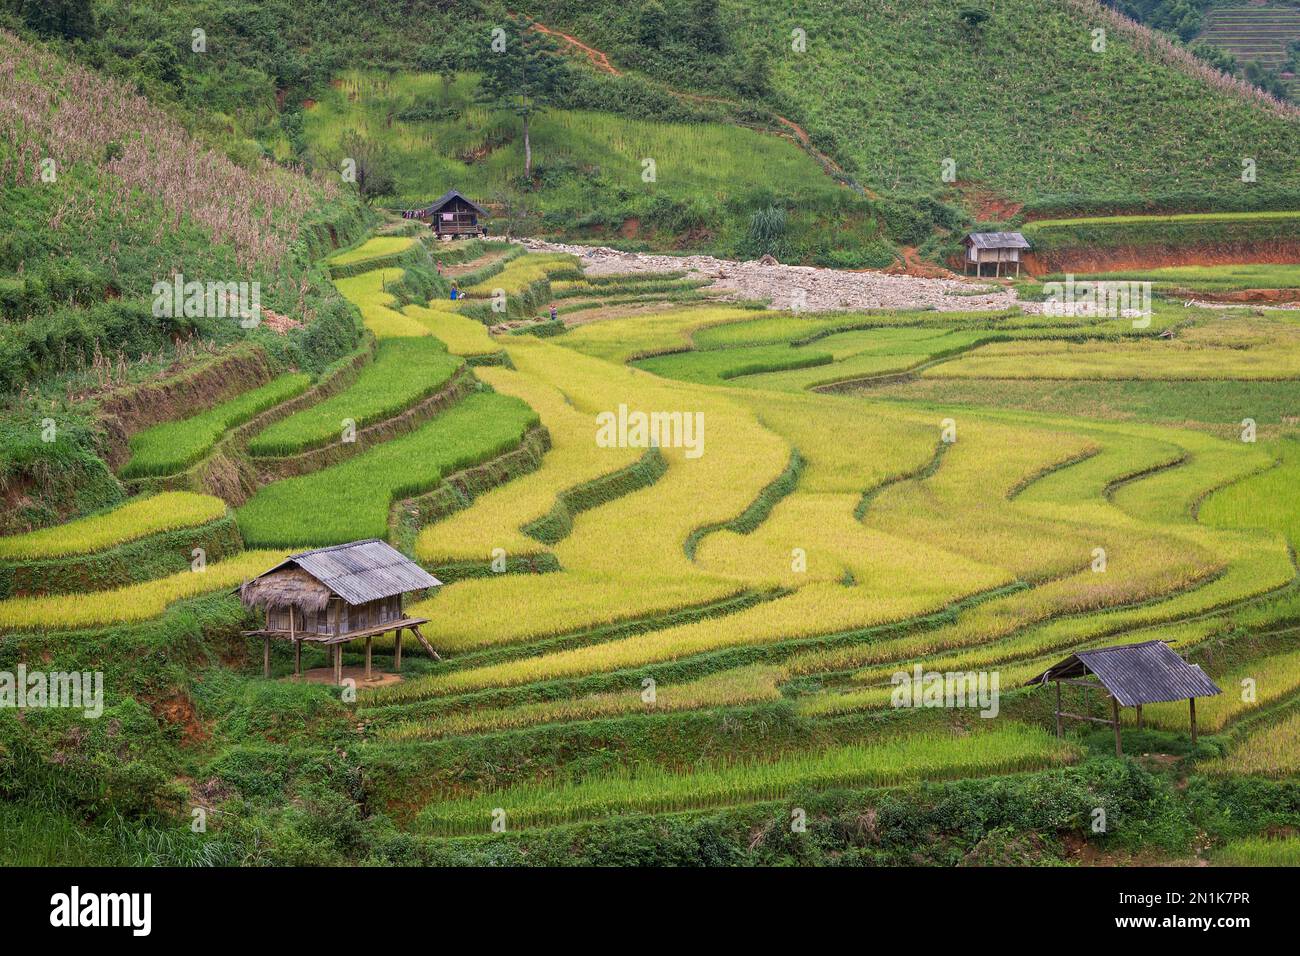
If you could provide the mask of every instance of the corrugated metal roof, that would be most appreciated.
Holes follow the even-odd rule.
[[[1090,673],[1096,676],[1104,687],[1124,706],[1175,701],[1194,697],[1213,696],[1222,692],[1198,666],[1186,662],[1163,641],[1153,640],[1147,642],[1080,651],[1055,665],[1028,683],[1045,682],[1059,678],[1078,677]]]
[[[441,582],[387,543],[376,538],[294,554],[259,578],[294,564],[306,571],[350,604],[355,605],[407,592],[440,586]]]
[[[987,233],[972,233],[968,235],[968,241],[977,248],[1008,248],[1029,249],[1030,245],[1020,232],[989,232]]]
[[[486,209],[461,194],[456,189],[451,189],[430,204],[425,211],[431,215],[439,211],[441,207],[454,198],[458,198],[472,206],[480,215],[489,216],[490,214]]]

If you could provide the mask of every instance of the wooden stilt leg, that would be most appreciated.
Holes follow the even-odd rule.
[[[1189,714],[1190,720],[1191,742],[1194,748],[1197,744],[1197,728],[1196,719],[1195,698],[1189,698]]]
[[[433,660],[440,661],[440,657],[422,634],[418,627],[411,627],[412,632],[420,642]]]
[[[1142,704],[1138,704],[1136,707],[1136,725],[1139,730],[1143,729],[1144,724]]]
[[[301,676],[301,664],[302,644],[302,640],[295,640],[294,645],[295,661],[294,670],[295,676]]]
[[[367,636],[365,640],[365,678],[368,682],[372,676],[372,659],[373,637]]]
[[[338,643],[333,646],[334,684],[342,686],[342,644]]]
[[[395,633],[394,642],[394,671],[400,673],[401,669],[402,645],[402,633],[403,629],[399,628]]]
[[[1117,757],[1123,757],[1119,712],[1119,706],[1117,698],[1112,698],[1112,718],[1114,729],[1116,752]]]
[[[271,638],[267,636],[264,640],[264,678],[270,678]]]
[[[1058,679],[1055,683],[1056,697],[1056,712],[1055,716],[1056,728],[1056,735],[1059,739],[1063,736],[1062,715],[1061,717],[1062,705],[1062,700],[1061,683]]]

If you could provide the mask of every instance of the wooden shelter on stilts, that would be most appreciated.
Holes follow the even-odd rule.
[[[970,233],[962,240],[965,251],[963,258],[963,272],[967,274],[971,265],[975,266],[977,276],[982,276],[985,263],[993,263],[995,276],[1000,277],[1014,265],[1015,275],[1019,277],[1023,252],[1030,250],[1030,244],[1020,232],[991,232],[987,233]]]
[[[394,671],[401,671],[402,632],[409,629],[435,661],[440,658],[418,628],[428,619],[405,616],[403,595],[442,585],[439,581],[414,562],[380,539],[370,539],[296,554],[236,589],[245,605],[265,609],[266,617],[264,628],[244,633],[264,639],[263,675],[270,677],[271,640],[289,640],[294,647],[295,675],[301,674],[301,652],[304,641],[324,646],[330,652],[334,683],[342,683],[342,645],[359,639],[365,646],[365,679],[371,680],[373,638],[388,632],[394,632]]]
[[[1135,644],[1113,646],[1079,651],[1054,665],[1025,685],[1056,683],[1055,716],[1057,737],[1063,736],[1062,719],[1067,718],[1111,725],[1114,729],[1116,756],[1123,756],[1120,728],[1120,706],[1135,706],[1138,729],[1142,728],[1142,705],[1187,699],[1189,706],[1191,741],[1194,747],[1197,742],[1195,698],[1220,694],[1222,690],[1197,666],[1186,662],[1163,641],[1154,640]],[[1062,710],[1062,684],[1080,687],[1085,698],[1091,690],[1102,690],[1111,700],[1111,718],[1107,719]]]

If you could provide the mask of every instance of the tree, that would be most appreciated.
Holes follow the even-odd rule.
[[[1213,68],[1229,75],[1236,75],[1238,65],[1235,56],[1228,51],[1199,39],[1188,47],[1189,51]]]
[[[690,43],[698,52],[708,54],[720,54],[725,52],[727,46],[726,35],[721,22],[717,0],[689,0],[685,18]]]
[[[637,7],[633,15],[635,19],[635,37],[642,46],[656,50],[661,48],[665,36],[666,10],[658,0],[646,0]]]
[[[740,59],[734,82],[738,90],[749,97],[760,98],[770,92],[772,75],[770,59],[764,49],[756,47],[746,52]]]
[[[92,0],[18,0],[18,12],[26,23],[36,31],[45,35],[62,37],[66,39],[89,39],[96,35],[95,20]]]
[[[459,66],[459,57],[456,51],[447,47],[426,46],[421,48],[417,56],[417,64],[420,70],[433,73],[440,77],[442,101],[445,106],[448,99],[451,85]]]
[[[1244,71],[1244,76],[1247,81],[1278,99],[1284,101],[1287,97],[1288,91],[1278,72],[1257,61],[1251,61],[1246,64]]]
[[[340,145],[341,151],[340,166],[348,164],[360,198],[368,204],[375,198],[395,194],[396,183],[389,154],[382,144],[372,140],[353,130],[349,130],[341,136]]]
[[[568,70],[557,55],[553,41],[546,35],[531,29],[525,19],[511,16],[506,22],[506,26],[493,31],[480,62],[482,73],[479,91],[479,101],[496,108],[509,110],[521,118],[525,158],[524,179],[531,178],[532,162],[530,128],[533,117],[554,103],[562,91]]]

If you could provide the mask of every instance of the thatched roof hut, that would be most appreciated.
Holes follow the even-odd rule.
[[[243,605],[252,608],[279,609],[297,608],[304,616],[327,606],[331,597],[335,596],[327,586],[301,567],[279,567],[243,584],[238,591]]]
[[[329,646],[333,652],[336,677],[341,673],[341,646],[354,640],[365,640],[368,678],[373,637],[394,630],[395,666],[400,670],[401,634],[408,627],[436,660],[437,656],[417,627],[428,619],[406,617],[403,608],[403,595],[439,586],[441,582],[382,540],[372,539],[298,553],[239,587],[238,592],[245,607],[266,609],[266,627],[247,633],[265,638],[264,672],[269,676],[270,639],[287,639],[295,644],[296,671],[300,669],[301,642],[308,641]]]

